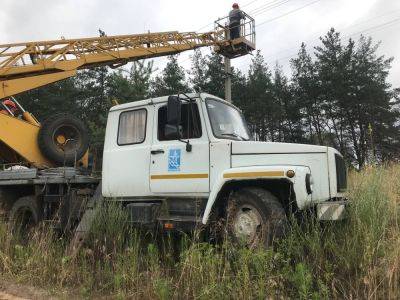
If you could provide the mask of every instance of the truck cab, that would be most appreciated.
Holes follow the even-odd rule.
[[[315,207],[318,218],[322,220],[339,220],[345,213],[347,176],[344,162],[340,153],[332,148],[324,146],[253,141],[242,112],[235,106],[213,95],[201,93],[160,97],[114,106],[109,113],[106,131],[103,161],[102,192],[106,199],[122,202],[130,212],[132,221],[142,224],[152,224],[159,223],[167,229],[209,225],[215,221],[225,220],[234,239],[243,240],[248,244],[266,243],[282,233],[289,213]]]

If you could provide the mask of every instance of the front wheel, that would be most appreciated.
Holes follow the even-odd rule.
[[[227,231],[230,238],[233,242],[251,248],[264,247],[268,247],[272,245],[274,240],[283,237],[287,224],[287,217],[282,205],[275,196],[268,191],[264,189],[256,187],[247,187],[234,192],[229,199],[227,211]]]

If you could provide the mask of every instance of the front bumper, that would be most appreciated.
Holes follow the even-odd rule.
[[[318,219],[322,221],[332,221],[341,220],[345,218],[346,214],[346,208],[349,203],[350,202],[346,199],[347,200],[334,201],[330,201],[319,203],[318,203],[316,207],[317,215]]]

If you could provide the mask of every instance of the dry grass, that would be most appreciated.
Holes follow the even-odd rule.
[[[168,238],[144,237],[128,227],[125,213],[117,207],[112,206],[100,212],[87,246],[82,250],[74,260],[64,255],[65,241],[57,237],[46,227],[38,228],[27,243],[9,234],[4,223],[0,225],[0,270],[3,275],[16,281],[39,286],[58,292],[64,289],[72,289],[83,297],[104,294],[120,298],[154,299],[187,298],[205,299],[214,298],[222,299],[285,298],[370,298],[375,299],[400,297],[400,233],[399,222],[400,166],[392,165],[384,167],[369,168],[360,173],[353,172],[350,176],[349,196],[352,201],[348,219],[344,222],[322,225],[311,216],[300,222],[293,219],[289,233],[276,249],[262,250],[237,249],[227,243],[217,246],[201,241],[194,237]]]

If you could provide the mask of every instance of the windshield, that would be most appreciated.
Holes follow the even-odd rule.
[[[205,100],[214,136],[218,138],[240,140],[249,140],[250,137],[247,125],[243,116],[237,109],[220,101],[209,98]]]

